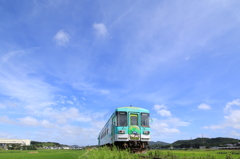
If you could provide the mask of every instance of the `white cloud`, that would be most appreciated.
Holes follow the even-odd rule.
[[[106,121],[93,120],[95,121],[91,122],[92,127],[97,129],[100,130],[101,130],[106,123]]]
[[[163,128],[161,131],[161,132],[166,133],[180,133],[180,130],[175,128],[170,128],[172,129],[167,128]]]
[[[183,126],[188,126],[191,124],[189,122],[185,122],[178,118],[174,117],[170,117],[169,119],[165,120],[166,122],[170,123],[174,126],[176,127]]]
[[[154,119],[153,124],[152,122],[151,127],[153,130],[154,134],[163,133],[166,135],[179,133],[181,132],[178,128],[178,127],[185,126],[189,126],[190,124],[189,122],[185,122],[178,118],[172,116],[171,112],[168,109],[167,111],[167,106],[163,105],[161,105],[155,104],[153,108],[156,112],[162,116],[168,117],[168,118],[164,120]]]
[[[0,123],[2,123],[6,124],[4,123],[9,124],[14,124],[15,122],[15,121],[11,119],[7,116],[1,116],[0,119]]]
[[[89,122],[93,119],[91,119],[91,115],[90,115],[86,113],[79,113],[79,110],[77,108],[71,107],[71,108],[63,110],[64,111],[57,111],[52,115],[52,119],[53,118],[57,120],[57,123],[61,124],[65,124],[69,121],[67,120],[82,122]]]
[[[235,106],[240,106],[240,99],[237,99],[232,101],[227,103],[224,109],[226,111],[228,111],[232,109],[232,106],[237,105]]]
[[[73,103],[74,105],[73,101],[67,101],[67,103],[72,105]]]
[[[162,109],[162,108],[167,109],[167,107],[163,105],[154,105],[154,108],[156,111]]]
[[[44,121],[43,119],[40,123],[40,125],[46,128],[55,128],[59,127],[55,124],[51,123],[48,121],[44,119]]]
[[[27,53],[26,51],[22,50],[14,50],[16,51],[12,51],[8,53],[3,55],[1,58],[1,62],[4,63],[8,62],[11,58],[13,58],[17,56],[21,56]]]
[[[54,88],[40,79],[34,78],[29,77],[28,74],[32,71],[30,70],[26,70],[20,66],[16,66],[12,65],[8,64],[10,65],[5,65],[5,67],[1,67],[0,72],[3,76],[1,76],[0,80],[1,94],[5,96],[10,97],[8,99],[13,99],[18,100],[18,105],[24,105],[24,107],[31,107],[35,109],[53,104],[55,104],[51,102],[52,98],[52,95]],[[47,102],[42,102],[45,101]]]
[[[202,128],[209,129],[214,129],[212,130],[219,129],[224,129],[226,127],[223,125],[214,125],[210,126],[205,126]]]
[[[180,131],[178,129],[174,128],[168,128],[170,127],[168,123],[166,121],[162,121],[157,119],[154,119],[154,123],[151,124],[151,126],[152,130],[158,133],[179,133]]]
[[[154,117],[154,121],[151,125],[151,128],[155,131],[159,133],[180,133],[180,130],[176,128],[178,127],[185,126],[189,126],[190,123],[186,122],[183,121],[177,118],[170,118],[166,120],[159,120],[155,118]]]
[[[163,105],[154,105],[154,110],[156,110],[158,114],[160,114],[162,116],[172,116],[171,112],[168,110],[167,111],[167,107]]]
[[[93,27],[97,32],[98,35],[106,36],[108,33],[106,26],[102,23],[95,23],[94,22]]]
[[[84,83],[77,81],[79,82],[75,82],[71,85],[75,88],[73,89],[77,89],[82,91],[84,91],[82,90],[91,92],[102,95],[106,95],[110,93],[110,91],[106,89],[97,88],[92,84],[86,82]]]
[[[206,126],[203,128],[210,129],[222,129],[228,127],[235,129],[240,129],[240,109],[233,109],[233,105],[240,106],[240,99],[236,99],[238,100],[233,100],[232,102],[228,102],[225,107],[224,110],[225,113],[227,113],[229,114],[224,116],[225,121],[218,125]]]
[[[48,102],[50,101],[46,102],[43,102],[39,103],[39,106],[44,107],[55,105],[58,103],[52,102]]]
[[[198,108],[199,109],[207,110],[211,109],[211,106],[204,103],[203,103],[199,105]]]
[[[162,116],[171,116],[172,115],[170,111],[163,109],[156,112]]]
[[[72,97],[73,101],[76,102],[77,101],[77,97],[73,96]]]
[[[226,126],[232,127],[232,128],[236,129],[240,129],[240,110],[235,110],[231,111],[229,115],[224,117],[226,121],[225,122]]]
[[[36,119],[32,117],[28,116],[23,118],[18,118],[20,124],[27,126],[39,126],[40,123],[39,123],[37,119]]]
[[[66,46],[69,41],[70,37],[67,33],[62,30],[60,30],[60,32],[59,30],[55,36],[54,35],[54,40],[58,46]]]
[[[18,122],[16,122],[14,123],[18,125],[29,126],[41,126],[47,128],[56,128],[59,126],[55,125],[57,124],[51,123],[47,120],[46,119],[40,120],[36,120],[38,119],[28,116],[23,118],[18,118]]]
[[[96,141],[96,136],[98,135],[99,131],[102,127],[101,128],[97,127],[85,128],[78,126],[73,126],[68,124],[64,125],[58,125],[50,122],[44,119],[45,120],[38,120],[35,118],[29,116],[21,118],[19,118],[16,120],[11,119],[6,116],[2,116],[4,117],[0,117],[0,123],[1,123],[24,126],[29,127],[43,127],[46,129],[41,129],[38,131],[32,131],[28,132],[28,138],[35,138],[33,139],[42,141],[47,139],[49,141],[56,141],[60,143],[72,144],[76,144],[86,145],[86,139],[90,140],[88,144],[94,144],[91,142]],[[10,137],[9,133],[0,132],[0,137],[3,136],[3,138],[7,138],[7,136]],[[68,141],[64,140],[68,137]],[[76,139],[78,142],[76,143]]]
[[[97,88],[96,91],[98,91],[100,94],[105,95],[109,94],[111,92],[109,90],[101,89],[97,90]]]

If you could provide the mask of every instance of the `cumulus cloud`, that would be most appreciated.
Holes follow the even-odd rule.
[[[38,120],[32,117],[28,116],[23,118],[18,118],[18,119],[20,123],[20,124],[28,126],[38,126],[39,124]]]
[[[225,125],[231,127],[235,129],[240,129],[240,110],[233,110],[235,111],[231,111],[229,115],[224,117],[226,121]]]
[[[49,139],[50,137],[51,141],[58,141],[59,143],[63,143],[71,145],[76,144],[76,140],[78,144],[78,145],[82,146],[86,145],[86,139],[88,139],[89,144],[93,144],[92,145],[96,144],[96,136],[98,136],[99,130],[100,129],[92,128],[84,128],[79,126],[63,125],[65,126],[60,126],[54,129],[43,129],[37,132],[33,132],[33,137],[34,135],[36,139],[41,140],[45,138]],[[66,141],[65,139],[67,138],[68,140]]]
[[[176,128],[182,126],[189,126],[190,124],[190,123],[182,121],[181,119],[177,118],[170,118],[166,120],[162,120],[156,119],[154,117],[154,121],[151,125],[151,128],[155,131],[159,133],[180,133],[180,130]]]
[[[166,121],[162,121],[157,119],[154,119],[154,123],[151,124],[151,128],[154,129],[152,130],[158,133],[178,133],[181,131],[176,128],[170,128],[170,125],[168,125],[172,123],[167,123]]]
[[[26,126],[41,126],[47,128],[56,128],[57,126],[55,124],[51,123],[48,121],[44,119],[45,120],[37,120],[37,119],[30,116],[27,116],[22,118],[12,119],[7,116],[4,116],[0,117],[0,123],[7,124],[17,125]]]
[[[62,30],[60,30],[60,32],[59,30],[55,36],[54,35],[54,40],[58,46],[66,46],[69,41],[70,37],[67,33]]]
[[[67,101],[67,103],[73,105],[75,103],[72,101]]]
[[[9,124],[14,124],[15,122],[15,121],[11,119],[7,116],[1,116],[0,119],[0,123],[2,123],[6,124],[4,123]]]
[[[93,114],[85,112],[81,112],[81,114],[78,109],[74,107],[70,107],[72,108],[66,108],[60,111],[55,110],[50,117],[56,120],[57,120],[58,125],[59,124],[66,124],[70,121],[87,122],[91,122],[93,119],[92,120]]]
[[[77,101],[77,97],[73,96],[72,97],[73,101],[76,102]]]
[[[99,131],[98,127],[90,128],[85,128],[78,126],[73,126],[68,124],[64,125],[58,125],[54,123],[52,123],[47,120],[39,120],[33,117],[28,116],[21,118],[16,119],[16,120],[8,118],[7,116],[4,116],[0,117],[0,123],[2,123],[16,125],[31,127],[43,127],[47,129],[40,129],[39,131],[33,132],[29,132],[28,137],[32,137],[36,139],[37,140],[42,140],[47,138],[49,140],[53,141],[57,141],[61,143],[74,144],[76,144],[76,140],[79,141],[79,144],[85,145],[86,138],[92,142],[92,141],[96,141],[96,136],[98,135]],[[0,132],[0,138],[1,136],[4,138],[10,137],[9,133],[5,134]],[[64,140],[68,137],[68,141]],[[95,143],[90,143],[92,144],[96,143],[94,142]]]
[[[211,106],[204,103],[203,103],[199,105],[198,108],[199,109],[207,110],[211,109]]]
[[[98,35],[104,36],[108,34],[108,32],[106,26],[102,23],[95,23],[94,22],[93,27],[96,31]]]
[[[154,110],[156,110],[159,115],[164,116],[172,116],[171,112],[168,110],[167,111],[167,107],[163,105],[154,105]]]
[[[156,118],[152,121],[154,121],[151,125],[152,130],[153,128],[153,133],[156,134],[160,133],[163,134],[167,135],[172,134],[181,133],[181,131],[177,128],[180,127],[184,126],[188,126],[191,124],[188,122],[183,121],[180,119],[172,116],[171,112],[168,109],[167,111],[167,106],[163,105],[164,104],[160,105],[156,104],[153,108],[158,114],[162,116],[167,117],[166,119],[162,120],[156,119]]]
[[[167,109],[167,107],[163,105],[154,105],[154,109],[157,110],[164,109],[162,108]]]
[[[237,106],[240,106],[240,99],[235,99],[237,100],[234,100],[230,102],[227,103],[224,109],[224,111],[229,111],[233,108],[231,107],[235,105]]]
[[[159,110],[156,112],[162,116],[171,116],[171,112],[167,110],[163,109],[161,110]]]
[[[236,107],[234,110],[233,106],[240,106],[240,99],[237,99],[227,103],[224,109],[224,112],[228,114],[224,116],[224,122],[218,125],[206,126],[203,128],[210,129],[223,129],[227,127],[229,127],[235,129],[240,129],[240,109],[236,109]]]

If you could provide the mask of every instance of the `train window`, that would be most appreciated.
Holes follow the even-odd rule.
[[[144,127],[149,127],[149,113],[141,113],[141,125]]]
[[[132,114],[130,115],[131,121],[131,125],[138,125],[138,115],[136,114]]]
[[[117,112],[117,120],[118,124],[116,125],[121,126],[127,126],[127,112]]]

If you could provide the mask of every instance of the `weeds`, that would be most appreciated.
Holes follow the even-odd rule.
[[[214,151],[206,154],[206,152],[199,152],[195,151],[194,153],[189,153],[185,151],[169,151],[153,150],[149,151],[145,154],[136,154],[132,153],[128,150],[120,150],[116,147],[114,147],[111,149],[107,147],[100,147],[102,148],[90,150],[88,154],[84,156],[84,159],[154,159],[152,158],[161,159],[240,159],[240,157],[237,156],[233,157],[232,153],[217,154],[213,153]]]

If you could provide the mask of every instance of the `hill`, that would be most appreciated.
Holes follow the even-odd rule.
[[[226,146],[226,144],[238,144],[239,141],[240,143],[240,140],[239,139],[227,138],[219,137],[217,138],[198,138],[191,140],[179,140],[171,144],[172,146],[182,148],[192,147],[197,148],[200,146],[205,146],[209,147],[218,146]]]
[[[49,146],[54,147],[59,147],[66,146],[68,145],[64,145],[54,142],[45,142],[31,141],[31,145],[37,147],[51,147]]]

